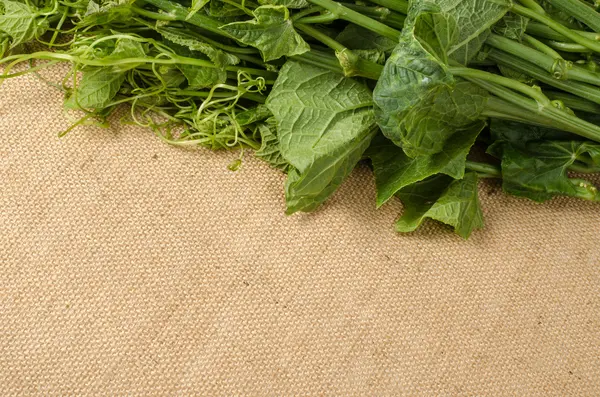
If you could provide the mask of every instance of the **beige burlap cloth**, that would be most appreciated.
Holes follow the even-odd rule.
[[[542,205],[505,196],[497,183],[482,184],[481,193],[487,227],[465,242],[434,222],[412,235],[397,235],[392,226],[402,207],[397,201],[375,210],[373,178],[366,168],[358,168],[329,203],[313,215],[284,216],[283,175],[247,154],[240,170],[233,173],[226,168],[237,154],[188,151],[166,145],[147,130],[115,124],[111,129],[81,128],[59,140],[56,133],[68,124],[61,110],[61,94],[30,76],[7,82],[0,90],[0,395],[257,396],[325,395],[356,396],[600,396],[600,206],[564,198]]]

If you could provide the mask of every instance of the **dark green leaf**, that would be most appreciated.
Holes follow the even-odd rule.
[[[419,227],[425,218],[434,219],[454,227],[455,232],[465,239],[469,237],[473,230],[483,227],[483,218],[478,196],[477,184],[478,180],[476,173],[471,172],[464,175],[464,179],[454,180],[445,176],[437,176],[408,186],[401,190],[398,194],[404,206],[403,216],[396,222],[396,230],[402,232],[410,232]]]
[[[254,10],[255,19],[248,21],[231,23],[220,27],[241,42],[259,49],[264,60],[268,61],[277,59],[283,56],[289,56],[298,55],[303,53],[309,51],[310,47],[295,30],[287,8],[282,6],[261,6]]]
[[[466,157],[477,136],[483,127],[483,123],[464,130],[459,130],[447,144],[441,152],[433,155],[410,158],[398,147],[388,140],[382,135],[378,135],[373,141],[366,154],[372,160],[377,188],[377,205],[380,206],[388,200],[401,189],[407,186],[439,173],[445,174],[457,179],[462,178],[464,174]]]
[[[567,141],[539,141],[528,143],[523,149],[509,143],[505,143],[502,148],[501,163],[502,168],[503,188],[506,192],[518,196],[526,197],[536,201],[543,202],[557,195],[565,195],[590,200],[600,201],[600,197],[596,188],[589,182],[579,179],[573,179],[568,177],[568,167],[575,163],[577,159],[585,159],[597,166],[600,165],[600,145],[585,142]]]
[[[336,41],[353,50],[370,50],[374,49],[385,52],[391,51],[396,46],[397,42],[384,36],[381,36],[371,31],[353,24],[349,24],[345,29],[336,36]]]
[[[480,124],[479,118],[487,99],[487,92],[469,82],[456,82],[445,65],[424,49],[419,41],[411,34],[405,33],[386,64],[374,91],[377,121],[385,136],[404,149],[408,156],[429,155],[441,152],[447,141],[457,130]]]

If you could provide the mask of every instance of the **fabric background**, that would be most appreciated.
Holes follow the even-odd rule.
[[[5,82],[0,92],[0,396],[74,395],[217,396],[349,395],[362,396],[600,396],[600,285],[599,206],[581,201],[560,198],[544,205],[505,196],[497,183],[483,183],[480,191],[487,226],[466,242],[433,222],[411,235],[397,235],[392,228],[402,206],[395,201],[375,211],[373,178],[367,168],[358,168],[331,201],[315,214],[284,216],[283,175],[247,154],[239,172],[226,169],[237,154],[171,148],[146,130],[113,123],[112,129],[80,128],[60,140],[56,133],[69,125],[61,109],[61,94],[31,76]]]

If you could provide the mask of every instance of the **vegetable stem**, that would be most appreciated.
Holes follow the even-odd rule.
[[[466,161],[465,166],[467,170],[478,172],[476,173],[490,177],[497,178],[501,178],[501,172],[500,168],[494,165],[487,163],[471,161]]]
[[[348,21],[393,40],[398,40],[400,33],[401,32],[388,26],[380,22],[359,13],[351,9],[331,0],[307,0],[311,3],[320,6],[338,16],[338,18]],[[150,0],[153,1],[166,1],[164,0]]]
[[[558,80],[539,67],[520,58],[498,50],[493,49],[488,52],[488,58],[498,63],[509,67],[526,74],[544,83],[549,85],[582,97],[594,102],[600,104],[600,90],[593,86],[584,83],[573,81]]]
[[[507,52],[513,55],[526,60],[543,68],[550,73],[557,79],[570,79],[600,86],[600,74],[594,72],[577,66],[560,58],[556,58],[544,53],[532,49],[513,40],[492,33],[485,42],[493,47]]]
[[[526,17],[544,24],[567,38],[596,52],[600,52],[600,42],[595,41],[583,36],[545,15],[540,14],[517,4],[512,4],[511,10],[517,14]],[[151,0],[154,1],[158,0]]]
[[[527,85],[506,77],[483,71],[464,67],[450,67],[449,70],[453,75],[465,78],[473,78],[490,82],[522,93],[530,97],[543,106],[546,106],[550,105],[550,100],[542,93],[540,89],[531,87]]]
[[[403,14],[408,14],[409,5],[408,1],[402,0],[369,0],[370,2],[387,8],[391,10],[396,11]]]
[[[546,0],[554,7],[582,22],[596,32],[600,32],[600,14],[593,9],[590,5],[582,1],[576,0]]]

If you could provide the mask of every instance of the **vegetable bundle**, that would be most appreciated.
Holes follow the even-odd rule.
[[[135,0],[0,0],[0,63],[4,70],[2,79],[38,71],[59,62],[69,62],[71,68],[58,88],[65,92],[65,108],[83,114],[69,129],[88,123],[102,124],[119,105],[129,104],[129,121],[153,129],[166,143],[183,146],[202,146],[214,149],[254,149],[256,155],[289,175],[285,184],[287,212],[313,211],[332,194],[361,160],[369,161],[375,174],[378,207],[396,195],[403,202],[404,212],[396,224],[397,231],[414,231],[427,217],[451,225],[464,239],[483,224],[477,189],[480,178],[501,178],[505,192],[542,202],[560,194],[600,202],[600,195],[591,183],[573,175],[600,172],[600,71],[600,14],[585,0],[461,0],[375,0],[339,3],[325,0]],[[229,167],[239,168],[240,159]]]

